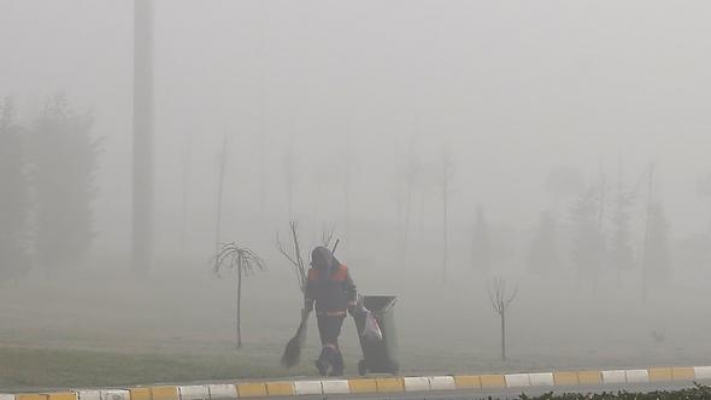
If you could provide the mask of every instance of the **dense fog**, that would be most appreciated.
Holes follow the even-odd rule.
[[[153,0],[153,70],[154,262],[149,272],[131,269],[134,10],[132,1],[0,0],[0,99],[0,278],[0,345],[101,349],[134,352],[218,353],[234,348],[235,275],[214,273],[212,259],[219,243],[232,242],[258,253],[268,268],[245,279],[242,308],[243,351],[274,365],[298,321],[302,298],[292,264],[277,250],[277,236],[290,252],[290,221],[297,221],[303,257],[331,231],[340,241],[336,256],[349,266],[362,294],[397,294],[396,317],[403,371],[494,371],[695,364],[710,350],[706,281],[711,265],[711,51],[710,3],[704,2],[472,2],[458,1],[330,2]],[[506,280],[509,295],[517,293],[507,312],[507,362],[500,361],[498,315],[492,311],[490,295],[496,277]],[[344,339],[351,374],[359,352],[354,328],[348,322]],[[313,353],[318,346],[314,328],[309,339]]]

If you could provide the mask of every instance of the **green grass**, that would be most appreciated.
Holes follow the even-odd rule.
[[[120,387],[156,383],[224,380],[231,380],[293,375],[307,375],[313,373],[303,361],[301,366],[289,371],[282,369],[278,364],[278,360],[268,363],[265,358],[248,352],[235,351],[224,355],[150,354],[128,354],[98,351],[0,347],[0,391],[8,392],[55,388],[101,387]]]

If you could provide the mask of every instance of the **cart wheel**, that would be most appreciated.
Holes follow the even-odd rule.
[[[367,369],[365,364],[365,360],[360,360],[358,363],[358,372],[360,376],[365,376],[367,372]]]

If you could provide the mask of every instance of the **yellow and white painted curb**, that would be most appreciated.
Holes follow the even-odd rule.
[[[357,378],[340,379],[248,382],[175,386],[153,386],[118,389],[76,389],[63,392],[39,393],[0,394],[0,400],[211,400],[248,399],[270,397],[397,393],[466,390],[546,388],[675,382],[711,381],[711,366],[696,367],[666,367],[625,370],[598,370],[472,375],[424,376]]]

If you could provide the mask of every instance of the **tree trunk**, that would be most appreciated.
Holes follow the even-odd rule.
[[[222,213],[222,203],[224,180],[226,162],[227,154],[227,142],[228,138],[226,132],[223,139],[222,148],[222,152],[220,162],[220,166],[218,180],[217,209],[217,217],[215,229],[215,238],[216,254],[219,254],[220,248],[221,225]]]
[[[293,213],[294,181],[293,142],[293,138],[290,137],[289,147],[286,154],[284,163],[285,165],[286,182],[288,219],[291,221],[293,220]]]
[[[502,360],[506,361],[506,355],[505,334],[505,311],[502,311],[500,315],[501,317],[501,338],[502,356]]]
[[[447,268],[448,258],[448,209],[447,186],[445,183],[443,191],[443,284],[446,283]]]
[[[351,225],[350,227],[351,219],[351,200],[350,196],[351,182],[351,166],[352,162],[351,149],[351,125],[349,120],[347,125],[346,136],[345,161],[344,170],[343,194],[344,196],[344,238],[346,249],[340,253],[343,255],[347,255],[349,244]]]
[[[243,261],[240,255],[238,260],[237,277],[237,311],[236,315],[237,329],[237,347],[238,349],[242,347],[241,326],[241,301],[242,279],[242,267]]]
[[[148,274],[152,268],[153,256],[153,242],[154,224],[153,219],[154,197],[153,133],[154,129],[154,78],[153,53],[154,35],[153,22],[154,4],[153,0],[134,0],[134,53],[133,106],[133,199],[132,222],[132,264],[134,272],[140,275]]]
[[[181,228],[180,245],[181,251],[185,252],[187,241],[187,216],[188,194],[190,153],[191,149],[192,136],[189,136],[183,153],[182,160],[183,168],[182,175],[182,193],[181,216]]]
[[[412,196],[412,188],[409,182],[408,184],[405,204],[404,226],[403,231],[403,249],[405,253],[408,246],[408,237],[409,231],[411,210]]]
[[[643,286],[642,290],[643,300],[646,304],[647,299],[648,283],[648,264],[649,260],[648,258],[650,234],[651,212],[651,205],[653,198],[653,193],[654,185],[653,187],[654,171],[654,164],[650,165],[648,186],[646,210],[643,251],[642,258],[642,270],[643,280],[642,284]]]

